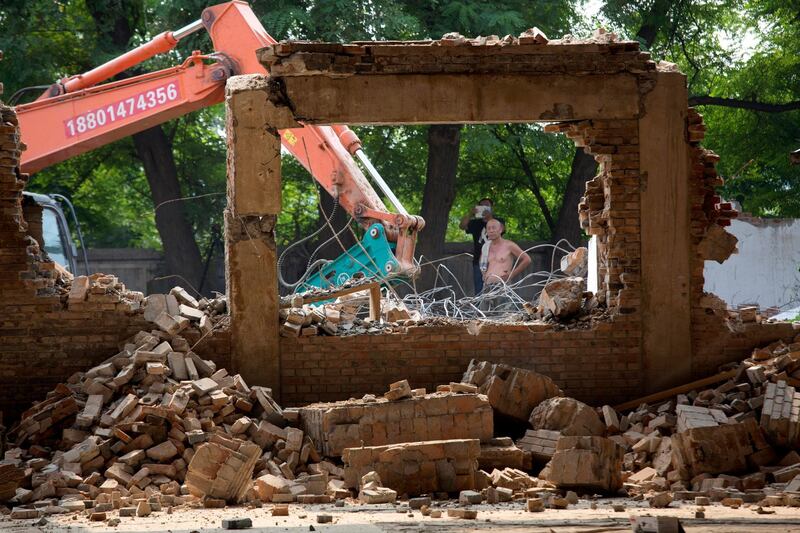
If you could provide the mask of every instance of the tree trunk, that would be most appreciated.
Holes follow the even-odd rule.
[[[514,150],[521,165],[523,171],[528,178],[529,188],[533,194],[541,211],[550,232],[554,233],[556,224],[553,219],[550,210],[538,184],[538,180],[525,155],[522,145],[520,143],[515,150]]]
[[[598,166],[593,156],[586,154],[583,148],[577,148],[573,159],[570,176],[566,187],[563,200],[551,241],[555,243],[562,239],[566,239],[571,244],[576,247],[580,246],[582,235],[578,215],[578,205],[585,192],[585,183],[594,177]]]
[[[671,2],[667,0],[655,0],[651,6],[649,11],[645,16],[637,33],[637,37],[642,40],[648,49],[652,47],[655,40],[667,20],[667,15],[671,6]]]
[[[194,236],[194,231],[188,220],[182,201],[169,201],[181,198],[181,192],[171,143],[164,132],[161,126],[155,126],[134,135],[133,140],[138,155],[142,162],[150,188],[155,211],[156,226],[161,237],[168,275],[177,275],[196,288],[199,284],[203,271],[201,255]],[[179,279],[176,284],[182,283]]]
[[[449,214],[455,197],[456,187],[456,177],[459,158],[461,125],[431,125],[428,130],[428,153],[426,179],[422,202],[421,215],[426,221],[425,227],[419,234],[417,249],[417,256],[423,256],[423,261],[437,259],[442,256],[449,219]],[[423,267],[420,287],[431,287],[435,276],[434,268],[430,267]]]
[[[162,242],[168,275],[179,275],[187,281],[168,280],[168,284],[189,283],[196,288],[200,285],[203,274],[203,264],[192,226],[188,220],[182,201],[172,202],[161,205],[163,202],[180,198],[181,194],[172,146],[162,127],[158,125],[134,135],[133,140],[138,157],[142,161],[150,189],[155,211],[156,226]],[[110,3],[88,0],[86,4],[100,34],[110,41],[116,51],[121,53],[127,49],[135,30],[144,20],[143,5],[140,1],[132,2],[115,1]],[[216,288],[206,280],[207,293]],[[126,72],[114,77],[118,79],[127,77]],[[128,72],[139,74],[137,67]]]

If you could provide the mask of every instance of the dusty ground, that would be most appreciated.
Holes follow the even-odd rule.
[[[122,518],[118,527],[109,527],[105,522],[89,522],[88,517],[75,514],[51,516],[43,527],[34,525],[38,520],[18,520],[0,519],[0,531],[69,531],[73,533],[90,532],[135,532],[139,531],[181,533],[223,531],[221,524],[223,518],[248,517],[254,522],[251,531],[282,532],[318,531],[368,533],[503,531],[513,533],[579,532],[630,531],[629,516],[660,515],[678,516],[688,532],[800,532],[800,508],[772,507],[776,514],[760,515],[751,508],[730,509],[717,504],[706,507],[706,519],[694,519],[695,508],[694,504],[658,510],[649,508],[646,503],[607,499],[599,502],[598,510],[591,510],[587,501],[583,501],[567,510],[547,510],[542,513],[526,513],[523,501],[504,504],[471,506],[479,511],[477,520],[464,520],[444,517],[437,519],[424,517],[416,510],[410,516],[406,506],[348,504],[344,507],[329,505],[290,505],[290,517],[272,517],[269,504],[259,509],[236,507],[224,509],[176,509],[171,514],[157,512],[146,518]],[[333,515],[333,524],[317,524],[317,514]],[[614,512],[609,505],[613,502],[627,504],[626,512]],[[454,501],[435,506],[444,510],[458,506]],[[109,517],[116,517],[118,513],[112,512]]]

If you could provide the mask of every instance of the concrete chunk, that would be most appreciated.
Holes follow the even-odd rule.
[[[252,475],[255,464],[261,455],[261,448],[253,443],[233,438],[229,439],[218,435],[212,435],[210,442],[198,446],[189,464],[185,482],[190,493],[198,497],[215,498],[236,504],[243,500],[247,492],[252,486]]]
[[[183,317],[178,316],[177,319],[175,316],[171,315],[166,312],[163,312],[157,316],[154,322],[161,330],[171,335],[176,335],[189,325],[189,320]]]
[[[168,364],[174,379],[180,381],[189,379],[184,354],[177,352],[171,352],[167,354]]]
[[[147,457],[157,462],[165,462],[173,458],[178,454],[178,450],[174,443],[170,440],[167,440],[159,444],[150,448],[146,452]]]
[[[549,377],[527,370],[513,367],[503,364],[495,364],[485,361],[472,360],[461,381],[478,386],[478,392],[486,395],[492,407],[497,413],[523,422],[527,422],[533,409],[546,399],[564,395],[561,391]]]
[[[387,400],[392,401],[396,401],[405,398],[411,397],[412,393],[411,388],[407,380],[403,380],[390,384],[390,390],[384,395]]]
[[[206,377],[198,380],[193,381],[192,386],[197,392],[200,397],[211,392],[215,390],[219,389],[219,384],[210,378]]]
[[[342,456],[345,466],[345,483],[348,487],[357,488],[362,477],[370,473],[376,473],[385,486],[401,493],[415,495],[438,492],[457,492],[463,490],[475,490],[477,486],[478,457],[480,453],[480,444],[477,439],[467,440],[426,441],[382,446],[351,448],[345,449]]]
[[[623,486],[621,475],[624,450],[612,440],[597,436],[580,437],[572,436],[559,439],[556,450],[550,465],[547,479],[561,489],[569,488],[573,489],[592,490],[608,493],[614,492]]]
[[[542,430],[527,430],[524,436],[516,442],[518,447],[531,453],[534,460],[543,463],[549,462],[555,452],[557,443],[561,435],[559,431],[540,429]]]
[[[170,289],[170,295],[174,296],[180,304],[184,304],[193,308],[198,308],[199,304],[197,300],[192,296],[182,287],[177,286]]]
[[[382,398],[370,402],[362,400],[314,404],[300,408],[299,415],[302,429],[313,441],[322,455],[331,457],[340,456],[345,448],[361,446],[378,446],[406,442],[458,439],[478,439],[487,443],[493,436],[493,413],[485,395],[440,393],[391,402]]]
[[[550,398],[539,404],[532,412],[530,418],[530,423],[533,428],[559,431],[564,436],[602,436],[605,432],[605,426],[594,409],[583,403],[573,398]]]
[[[741,423],[707,427],[698,427],[672,435],[672,463],[674,468],[689,478],[705,473],[714,474],[743,471],[747,468],[748,457],[768,447],[754,419],[748,419]]]
[[[580,310],[582,305],[585,282],[583,278],[575,277],[569,277],[552,281],[546,284],[540,294],[539,301],[539,305],[545,312],[559,319],[565,319],[577,314]]]

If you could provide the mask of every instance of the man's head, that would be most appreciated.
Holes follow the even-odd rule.
[[[490,209],[485,209],[482,214],[482,218],[486,221],[490,220],[492,218],[493,204],[493,200],[487,197],[480,200],[477,205],[487,207]]]
[[[486,228],[486,235],[489,240],[495,240],[501,237],[504,230],[504,226],[498,219],[492,219],[487,222]]]

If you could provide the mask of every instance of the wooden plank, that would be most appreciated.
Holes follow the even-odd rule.
[[[619,412],[635,408],[644,403],[648,404],[664,400],[676,395],[688,392],[692,390],[714,384],[735,377],[739,369],[732,369],[718,374],[659,392],[639,398],[614,406],[614,409]]]
[[[380,321],[381,315],[381,297],[380,286],[376,283],[370,287],[369,295],[370,301],[369,316],[371,320],[376,321]]]
[[[302,298],[302,305],[306,304],[338,298],[338,297],[350,294],[370,290],[370,298],[372,298],[373,291],[377,291],[379,300],[380,298],[380,285],[376,282],[361,285],[339,289],[324,294],[307,297]],[[283,302],[280,308],[292,308],[292,303],[290,302]],[[380,309],[380,303],[378,303],[378,309]]]

